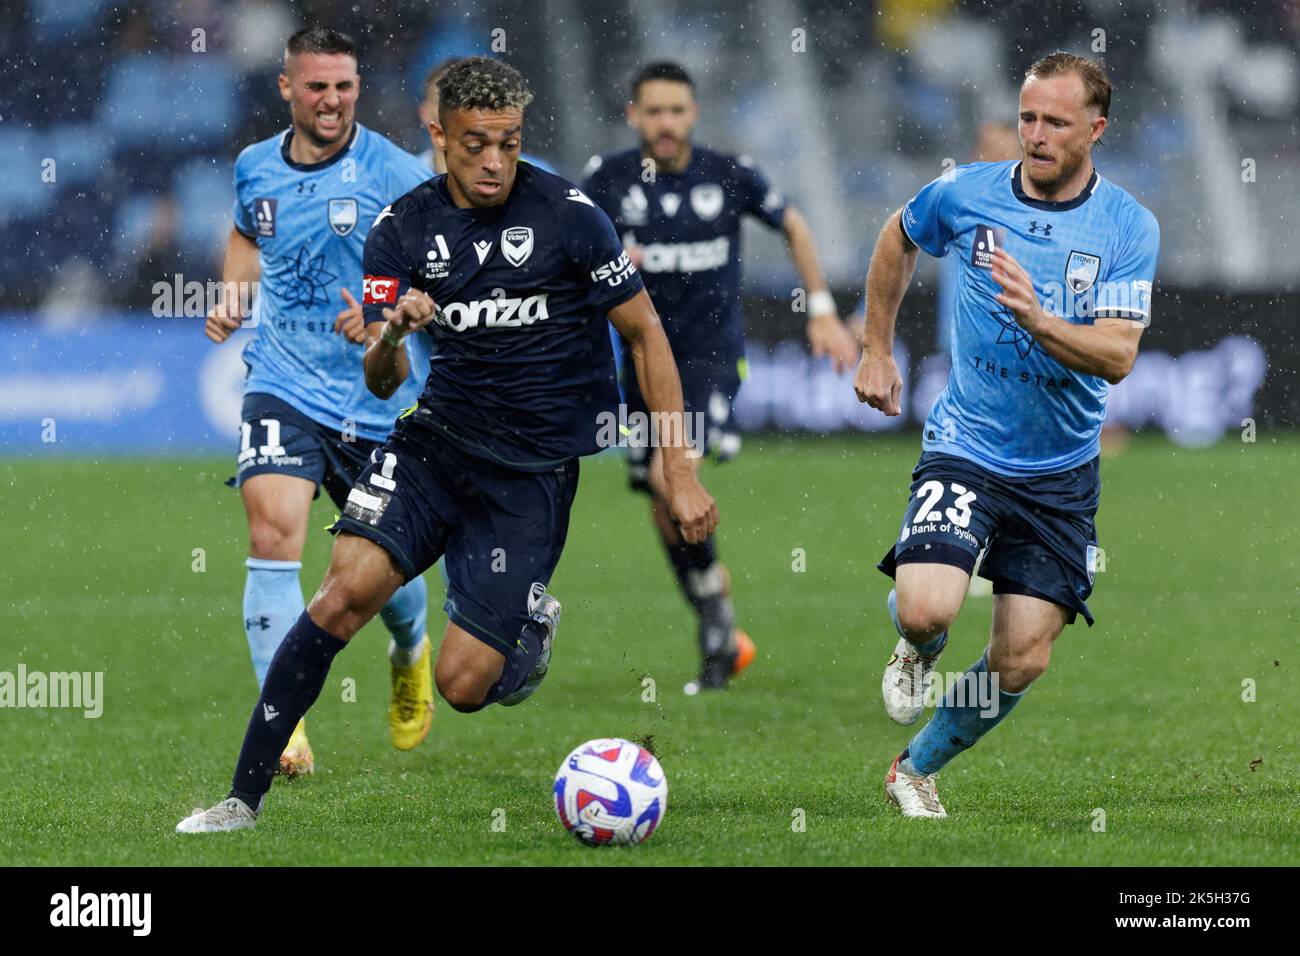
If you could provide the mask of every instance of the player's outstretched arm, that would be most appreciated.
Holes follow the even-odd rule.
[[[224,258],[222,279],[225,291],[222,303],[213,307],[206,319],[204,330],[206,337],[217,343],[224,342],[232,332],[239,328],[245,316],[241,315],[239,289],[257,282],[260,276],[259,251],[255,241],[232,227],[230,233]]]
[[[812,353],[816,357],[829,356],[837,373],[849,370],[857,357],[857,347],[853,335],[839,318],[817,255],[815,239],[805,217],[793,206],[787,205],[784,214],[782,228],[792,260],[807,294],[808,320],[806,332]]]
[[[421,290],[411,288],[397,303],[395,308],[383,308],[384,322],[370,322],[366,327],[366,348],[363,365],[367,387],[375,396],[387,400],[409,376],[410,365],[404,342],[405,336],[427,325],[435,316],[437,309],[433,299]]]
[[[670,345],[648,294],[643,290],[610,311],[607,316],[631,348],[638,382],[650,411],[664,425],[659,428],[660,444],[657,450],[662,462],[666,495],[672,513],[687,543],[699,543],[714,532],[719,522],[719,514],[714,500],[699,482],[695,470],[694,460],[687,455],[684,406],[680,380]]]
[[[1049,355],[1071,370],[1102,377],[1113,386],[1127,376],[1134,364],[1143,327],[1141,323],[1127,319],[1102,318],[1089,325],[1074,324],[1045,310],[1038,299],[1031,278],[1013,257],[1000,248],[994,254],[992,277],[1003,288],[996,300],[1013,312],[1017,321]]]
[[[855,377],[854,387],[859,399],[889,416],[899,416],[902,380],[893,357],[894,333],[898,310],[912,277],[919,250],[907,240],[902,230],[900,209],[890,216],[881,231],[871,257],[866,285],[866,317],[863,335],[863,355]]]

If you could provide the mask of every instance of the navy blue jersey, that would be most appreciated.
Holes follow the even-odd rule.
[[[614,370],[605,313],[645,288],[606,215],[569,181],[521,162],[509,197],[498,206],[462,209],[453,204],[444,175],[429,180],[382,210],[371,229],[364,252],[366,322],[376,322],[411,286],[427,293],[439,307],[437,318],[426,327],[435,340],[428,378],[412,420],[438,431],[470,453],[521,471],[545,471],[597,450],[598,416],[618,404]]]
[[[609,215],[626,244],[642,247],[640,270],[678,362],[734,367],[743,356],[743,323],[740,310],[740,229],[742,216],[750,214],[774,229],[783,226],[786,201],[744,157],[734,157],[693,145],[688,166],[681,174],[656,171],[652,181],[646,181],[641,150],[633,149],[591,159],[585,171],[584,189]]]

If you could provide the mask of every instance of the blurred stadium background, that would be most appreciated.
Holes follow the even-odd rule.
[[[858,304],[870,245],[884,216],[949,164],[968,160],[979,123],[1013,122],[1019,73],[1035,57],[1058,47],[1104,57],[1118,87],[1098,168],[1154,210],[1163,229],[1154,318],[1136,371],[1112,395],[1111,420],[1135,429],[1159,428],[1186,446],[1212,443],[1253,417],[1262,426],[1293,426],[1300,412],[1296,379],[1300,253],[1292,235],[1300,214],[1299,5],[1294,2],[878,0],[759,0],[739,5],[718,0],[375,3],[191,0],[118,4],[97,0],[6,0],[0,3],[0,56],[8,79],[0,96],[0,452],[42,449],[45,417],[59,422],[58,444],[67,450],[178,452],[227,449],[235,427],[241,366],[234,348],[209,349],[196,318],[155,318],[156,284],[216,278],[230,217],[232,160],[241,148],[288,125],[275,85],[283,40],[302,23],[329,23],[352,33],[362,46],[360,120],[416,152],[429,145],[415,112],[428,68],[447,56],[496,52],[526,71],[538,95],[528,117],[525,148],[576,180],[589,156],[634,143],[620,115],[630,74],[649,57],[676,57],[695,75],[703,113],[698,140],[749,155],[809,216],[842,313]],[[900,356],[908,370],[905,416],[890,421],[857,404],[847,382],[807,360],[791,298],[797,280],[777,236],[752,226],[744,262],[752,376],[737,411],[747,429],[811,430],[915,428],[948,367],[934,334],[936,264],[925,258],[900,323]]]

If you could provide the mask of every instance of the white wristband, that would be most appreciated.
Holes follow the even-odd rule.
[[[393,336],[389,327],[386,323],[381,333],[381,341],[394,348],[402,349],[404,342],[404,336]]]
[[[808,299],[808,310],[811,318],[823,315],[836,315],[836,307],[832,294],[826,290],[820,290],[809,294]]]

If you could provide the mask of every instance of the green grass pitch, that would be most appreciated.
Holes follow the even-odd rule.
[[[697,664],[693,628],[648,523],[645,501],[625,491],[622,464],[614,455],[585,461],[566,552],[551,588],[565,605],[551,673],[539,694],[523,706],[462,716],[440,703],[429,740],[413,753],[398,753],[388,744],[386,634],[372,623],[337,661],[308,726],[319,764],[313,780],[276,783],[256,832],[197,837],[172,832],[179,818],[224,796],[256,690],[240,621],[245,531],[238,495],[222,486],[230,459],[0,460],[8,536],[0,576],[8,618],[0,643],[0,669],[105,671],[103,715],[95,720],[70,711],[0,710],[0,864],[274,865],[319,864],[919,864],[1250,865],[1299,863],[1300,616],[1294,515],[1300,439],[1262,436],[1193,452],[1147,437],[1104,465],[1100,536],[1107,560],[1092,601],[1098,627],[1071,626],[1057,643],[1052,666],[1013,716],[939,776],[948,821],[905,821],[883,802],[881,776],[915,729],[893,726],[881,709],[878,679],[894,642],[883,606],[889,583],[873,566],[897,530],[917,438],[753,439],[735,464],[707,467],[704,478],[722,506],[721,553],[732,569],[739,620],[759,645],[758,661],[730,693],[691,699],[680,692]],[[571,746],[602,735],[652,738],[670,782],[669,812],[655,837],[644,847],[596,851],[577,844],[554,819],[551,776]],[[968,602],[941,669],[962,670],[981,653],[991,616],[988,598]],[[324,570],[330,537],[312,530],[302,580],[309,597]],[[333,508],[323,498],[312,512],[313,530],[328,522]],[[657,700],[645,702],[643,677],[654,679]],[[356,702],[343,700],[344,679],[355,680]],[[806,554],[806,571],[794,572],[795,548]],[[1255,702],[1243,701],[1245,680],[1254,681]]]

